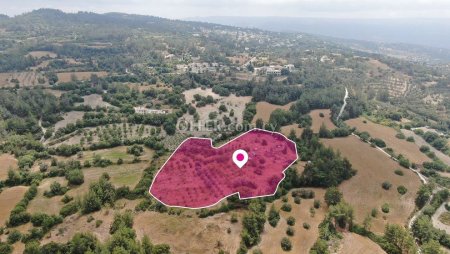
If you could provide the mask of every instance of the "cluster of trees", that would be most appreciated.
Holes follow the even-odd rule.
[[[248,212],[244,216],[242,220],[243,229],[241,233],[241,243],[237,253],[242,254],[246,254],[248,249],[256,245],[260,242],[261,238],[261,234],[264,228],[264,225],[266,221],[266,217],[265,213],[266,207],[264,202],[260,200],[251,200],[248,208]]]
[[[438,150],[445,152],[446,152],[448,148],[447,145],[447,140],[445,137],[441,137],[439,134],[430,131],[424,132],[420,129],[416,129],[414,132],[418,135],[422,136],[425,140],[425,141]]]
[[[11,227],[14,227],[25,224],[29,222],[31,218],[31,216],[26,210],[29,203],[32,199],[34,199],[37,194],[37,187],[36,185],[32,185],[27,191],[24,196],[22,200],[17,204],[16,204],[15,208],[11,211],[9,219],[6,224]]]

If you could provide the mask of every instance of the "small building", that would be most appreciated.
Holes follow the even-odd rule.
[[[150,109],[143,107],[134,107],[135,113],[138,114],[167,114],[168,112],[167,110],[151,109]]]

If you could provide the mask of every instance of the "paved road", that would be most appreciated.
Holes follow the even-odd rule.
[[[450,166],[450,157],[446,155],[440,151],[436,149],[429,144],[420,136],[416,134],[412,131],[411,130],[401,129],[402,133],[406,136],[413,136],[415,140],[416,145],[420,146],[425,145],[429,147],[430,147],[430,151],[434,152],[438,158],[446,164]]]

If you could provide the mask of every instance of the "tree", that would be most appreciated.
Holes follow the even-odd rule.
[[[280,216],[278,211],[276,210],[274,205],[272,204],[271,208],[270,208],[268,216],[268,220],[269,224],[273,227],[276,227],[279,220],[280,220]]]
[[[263,129],[264,127],[264,123],[262,119],[260,118],[257,119],[255,125],[256,123],[256,128]]]
[[[353,208],[348,204],[344,202],[340,202],[336,205],[334,205],[330,207],[330,211],[329,213],[331,218],[334,219],[336,225],[340,227],[345,229],[347,226],[351,229],[353,220],[354,217],[353,212]]]
[[[288,239],[290,238],[284,237],[283,237],[281,241],[281,248],[285,251],[290,251],[292,248],[292,244],[290,240]]]
[[[403,227],[399,225],[393,224],[388,224],[385,229],[385,233],[384,236],[387,241],[393,244],[398,248],[400,249],[400,253],[407,254],[413,254],[417,253],[417,250],[415,242],[413,237],[408,231],[408,230]]]
[[[335,187],[331,187],[327,189],[325,195],[325,201],[329,207],[330,206],[337,205],[342,199],[343,196],[341,192]]]
[[[422,245],[422,253],[425,254],[442,254],[444,253],[442,249],[441,250],[441,246],[438,241],[432,240],[431,240]]]

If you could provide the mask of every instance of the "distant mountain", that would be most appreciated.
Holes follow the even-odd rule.
[[[226,25],[256,28],[281,32],[302,32],[348,39],[352,39],[388,43],[403,43],[416,44],[434,47],[450,49],[450,19],[335,19],[280,17],[202,17],[200,18],[189,18],[186,20],[208,22]]]

